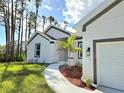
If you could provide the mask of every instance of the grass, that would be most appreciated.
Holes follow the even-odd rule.
[[[44,69],[45,69],[47,65],[43,64],[31,64],[22,62],[20,63],[14,63],[10,62],[12,63],[0,63],[0,93],[56,93],[51,89],[50,89],[48,85],[46,83],[44,76]]]

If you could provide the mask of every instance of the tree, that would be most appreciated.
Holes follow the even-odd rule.
[[[65,30],[68,24],[68,22],[64,20],[64,28]]]
[[[38,10],[41,4],[42,0],[35,0],[36,12],[35,25],[35,32],[37,29],[37,23],[38,13],[39,11]]]
[[[55,18],[52,16],[50,16],[46,19],[48,19],[50,25],[51,24],[55,21]]]
[[[25,36],[25,55],[26,57],[27,49],[27,43],[26,45],[27,41],[27,35],[28,23],[28,16],[29,12],[28,14],[28,9],[26,9],[26,23]]]
[[[13,49],[14,47],[13,43],[14,35],[14,25],[13,27],[14,23],[13,21],[14,17],[13,7],[10,8],[10,6],[13,6],[13,0],[11,0],[11,2],[10,4],[10,0],[1,0],[0,3],[1,1],[0,6],[0,13],[1,17],[0,15],[1,22],[2,22],[4,27],[5,27],[6,42],[6,61],[10,60],[11,59],[13,58],[13,53],[14,53]],[[9,54],[10,55],[12,55],[12,57],[10,58]],[[12,51],[10,51],[11,48]]]
[[[25,10],[27,6],[28,3],[29,5],[30,0],[0,0],[0,25],[5,27],[6,43],[6,57],[7,61],[10,60],[8,61],[13,61],[14,59],[14,55],[16,52],[17,57],[19,57],[19,53],[21,56],[22,52],[22,48],[23,38],[23,34],[25,34],[25,41],[27,41],[27,33],[28,23],[32,23],[30,25],[31,30],[34,26],[34,22],[35,22],[34,20],[36,19],[36,15],[32,17],[32,20],[34,21],[28,22],[28,17],[29,13],[26,11]],[[24,18],[26,18],[26,28],[25,32],[24,32],[23,28],[24,30],[23,24],[24,26]],[[17,34],[17,44],[15,44],[15,31]],[[37,9],[39,8],[38,1],[42,1],[40,0],[36,0],[37,4],[35,5],[37,5]],[[17,48],[17,51],[15,52],[15,48]],[[37,11],[37,15],[38,17],[38,13]],[[14,46],[17,45],[17,47]],[[25,47],[26,49],[26,46]]]
[[[11,0],[11,61],[14,61],[14,37],[15,31],[14,26],[15,28],[14,24],[15,26],[14,19],[14,4],[13,0]]]
[[[44,32],[44,28],[46,21],[46,16],[42,16],[43,24],[43,30]]]
[[[24,3],[25,5],[25,0],[21,0],[21,37],[20,50],[20,58],[22,53],[22,48],[23,36],[23,26],[24,22],[23,24],[24,20],[24,12],[25,8]]]
[[[31,11],[29,14],[28,23],[27,27],[28,25],[28,40],[30,38],[31,34],[31,30],[35,28],[35,13]]]
[[[16,57],[19,58],[20,48],[20,39],[21,27],[21,18],[19,18],[18,25],[18,37],[17,46]]]
[[[61,40],[59,43],[60,47],[61,47],[67,51],[68,51],[68,57],[69,55],[68,62],[69,63],[73,61],[73,59],[72,61],[73,53],[81,51],[82,49],[78,47],[79,48],[75,48],[74,46],[76,38],[75,35],[71,35],[67,40]]]
[[[54,23],[55,26],[58,25],[58,21],[56,19]]]

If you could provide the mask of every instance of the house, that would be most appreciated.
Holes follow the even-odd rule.
[[[80,34],[82,34],[83,38],[83,66],[83,72],[82,81],[83,79],[83,78],[88,77],[92,79],[95,85],[100,86],[98,85],[102,86],[109,87],[113,89],[118,89],[116,90],[124,91],[124,0],[106,0],[99,6],[90,13],[85,17],[78,22],[74,27],[78,32]]]
[[[68,60],[68,51],[65,50],[60,47],[58,43],[59,43],[59,40],[67,38],[70,36],[70,33],[65,30],[62,29],[58,27],[51,25],[49,26],[48,26],[44,32],[38,32],[38,31],[32,36],[28,42],[27,53],[27,61],[32,62],[37,62],[48,63],[52,63],[60,61],[64,61],[64,62]],[[79,60],[78,60],[78,56],[77,55],[79,54],[75,55],[76,62],[77,61],[80,61],[81,64],[81,55]],[[76,44],[78,44],[77,42],[79,41],[81,42],[80,38],[78,36],[77,40]]]

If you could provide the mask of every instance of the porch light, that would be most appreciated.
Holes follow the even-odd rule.
[[[86,51],[86,56],[90,56],[90,47],[88,47]]]

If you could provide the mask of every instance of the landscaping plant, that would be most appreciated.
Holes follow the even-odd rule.
[[[68,60],[69,58],[68,63],[75,61],[73,59],[73,54],[76,52],[81,52],[82,49],[78,47],[76,49],[74,46],[76,38],[76,36],[75,35],[71,35],[68,39],[62,40],[59,42],[59,45],[64,49],[68,51],[68,56],[69,56]]]
[[[92,80],[90,78],[86,77],[85,76],[84,80],[83,80],[86,85],[86,86],[90,88],[92,84]]]

